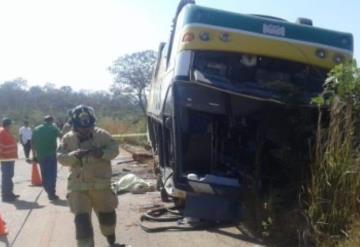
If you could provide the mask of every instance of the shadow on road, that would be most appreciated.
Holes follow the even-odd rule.
[[[26,210],[39,209],[45,207],[42,205],[40,205],[36,202],[27,201],[21,200],[17,200],[13,202],[14,206],[19,210]]]
[[[68,205],[68,204],[67,200],[61,199],[57,200],[50,202],[55,205],[60,206],[67,207]]]
[[[10,244],[8,240],[7,236],[0,236],[0,243],[4,243],[6,247],[10,246]]]
[[[254,237],[248,235],[242,232],[236,233],[228,231],[225,230],[227,229],[216,228],[214,229],[209,229],[208,232],[216,233],[222,235],[236,239],[244,241],[255,244],[259,244],[260,245],[265,243]]]

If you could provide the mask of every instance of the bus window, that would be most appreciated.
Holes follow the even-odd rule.
[[[266,93],[267,96],[269,92],[276,98],[284,100],[288,98],[301,101],[306,100],[319,94],[322,90],[322,86],[326,78],[327,70],[309,65],[280,59],[251,55],[237,53],[215,52],[202,51],[196,53],[193,68],[194,72],[201,73],[203,77],[211,81],[214,85],[220,83],[224,86],[228,85],[229,88],[237,89],[243,91],[262,93]]]
[[[159,68],[160,73],[164,73],[166,70],[167,58],[168,54],[168,50],[169,46],[168,43],[166,43],[162,51],[161,56],[161,62]]]
[[[157,78],[159,72],[159,68],[161,63],[162,56],[161,55],[163,51],[165,44],[164,42],[161,42],[159,46],[158,52],[157,56],[158,55],[157,59],[156,66],[154,73],[154,76],[152,77]]]
[[[168,44],[163,42],[159,44],[159,50],[158,55],[156,68],[154,74],[154,78],[157,79],[159,75],[163,74],[165,70],[166,63],[168,50]]]

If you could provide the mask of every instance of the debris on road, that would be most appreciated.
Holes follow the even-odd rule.
[[[113,187],[114,189],[117,193],[130,192],[135,194],[139,194],[144,193],[151,191],[154,191],[154,186],[142,179],[138,177],[134,174],[130,173],[122,177],[117,181],[113,183]]]
[[[134,146],[127,144],[123,145],[122,144],[122,148],[128,152],[132,154],[132,156],[133,160],[138,162],[141,163],[145,163],[148,161],[153,159],[152,153],[146,150],[146,149],[139,146]]]

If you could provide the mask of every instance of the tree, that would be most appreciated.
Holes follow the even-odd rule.
[[[62,86],[61,88],[60,86],[60,91],[63,93],[68,95],[72,93],[72,88],[69,86]]]
[[[10,81],[6,81],[0,85],[0,102],[2,114],[6,114],[6,111],[15,109],[20,106],[24,97],[25,90],[27,85],[27,81],[25,79],[21,78],[17,78],[15,79]]]
[[[42,120],[44,115],[52,114],[56,120],[65,120],[67,117],[67,110],[72,108],[80,104],[85,104],[94,107],[100,122],[102,118],[107,118],[116,120],[120,119],[126,121],[133,118],[137,118],[142,116],[140,109],[133,101],[129,99],[130,95],[113,95],[107,92],[101,91],[85,91],[87,90],[77,91],[73,90],[70,86],[64,86],[57,88],[54,84],[48,83],[44,86],[35,86],[27,87],[26,80],[20,78],[10,81],[0,82],[0,119],[5,116],[13,119],[16,125],[22,122],[24,118],[28,118],[32,126],[39,124]]]
[[[127,54],[118,58],[108,70],[114,75],[114,82],[111,89],[114,94],[125,94],[131,95],[134,99],[136,103],[141,109],[145,114],[147,102],[146,91],[150,83],[153,72],[155,66],[156,58],[156,52],[149,50],[144,51],[130,54]]]
[[[1,87],[2,89],[13,90],[22,90],[26,88],[27,86],[27,81],[24,79],[20,77],[10,81],[5,81],[2,85],[1,83]]]

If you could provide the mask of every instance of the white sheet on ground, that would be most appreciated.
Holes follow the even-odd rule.
[[[119,180],[113,183],[113,186],[114,190],[118,193],[127,192],[136,193],[134,194],[144,193],[152,190],[152,188],[151,184],[133,174],[127,174],[119,179]]]

